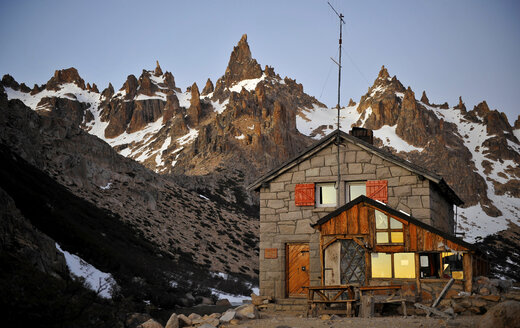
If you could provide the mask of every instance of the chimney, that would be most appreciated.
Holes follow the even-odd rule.
[[[349,134],[366,142],[370,144],[373,144],[373,132],[371,129],[367,129],[358,127],[353,127]]]

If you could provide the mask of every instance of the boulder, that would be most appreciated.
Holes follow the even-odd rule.
[[[223,314],[220,318],[220,321],[223,322],[229,322],[235,318],[236,312],[233,310],[229,310]]]
[[[490,327],[499,328],[503,328],[507,327],[514,328],[520,327],[520,302],[514,301],[506,301],[496,305],[489,309],[485,315],[481,318],[478,327],[481,328],[486,328]]]
[[[201,319],[201,316],[200,315],[195,313],[191,313],[188,317],[189,319],[193,321],[194,320]]]
[[[221,299],[216,302],[217,307],[218,306],[231,306],[231,304],[229,300],[227,299]]]
[[[179,325],[182,327],[191,326],[192,324],[192,320],[183,314],[179,314],[178,317],[179,321]]]
[[[235,309],[236,313],[236,317],[240,319],[254,319],[259,318],[259,313],[256,307],[252,304],[246,304],[241,306],[240,306]]]
[[[179,319],[176,313],[173,313],[170,317],[166,324],[165,328],[180,328]]]
[[[269,296],[259,296],[254,293],[252,293],[251,296],[252,304],[257,306],[260,305],[265,304],[272,300],[273,299]]]
[[[149,319],[149,320],[138,326],[137,328],[163,328],[163,326],[159,323],[153,319]]]

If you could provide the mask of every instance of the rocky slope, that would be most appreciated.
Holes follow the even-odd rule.
[[[76,125],[77,121],[55,110],[43,110],[41,115],[26,107],[20,100],[8,100],[4,92],[0,89],[0,142],[3,158],[0,187],[6,192],[7,209],[13,209],[2,214],[8,219],[19,211],[35,226],[60,244],[66,250],[79,255],[90,263],[111,273],[125,267],[125,275],[116,276],[118,284],[129,286],[130,275],[156,286],[164,281],[186,291],[199,284],[213,273],[225,272],[232,277],[240,277],[246,281],[254,281],[257,274],[257,235],[258,223],[246,215],[197,193],[183,188],[167,177],[158,175],[132,160],[117,154],[114,149],[100,139],[85,132]],[[52,241],[51,246],[39,247],[43,255],[57,252]],[[31,253],[31,238],[20,237]],[[9,244],[10,233],[2,233],[2,243]],[[143,258],[139,264],[124,262],[135,256],[134,260]],[[10,163],[11,158],[15,158],[20,164]],[[10,224],[4,230],[16,230]],[[118,245],[111,248],[112,240]],[[14,200],[15,206],[9,201],[10,197]],[[210,287],[219,285],[212,281]],[[164,260],[154,260],[157,256]],[[32,234],[28,228],[26,234]]]

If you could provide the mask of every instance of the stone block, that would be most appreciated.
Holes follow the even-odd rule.
[[[267,222],[276,222],[280,220],[279,215],[275,214],[269,214],[264,216],[264,220],[262,220],[260,221]]]
[[[429,218],[430,216],[430,210],[426,208],[418,208],[416,209],[412,209],[411,214],[413,217],[420,218]]]
[[[285,207],[285,201],[276,199],[272,199],[274,200],[268,200],[268,207],[274,209],[280,209],[284,207]]]
[[[364,163],[363,166],[363,173],[366,174],[372,174],[376,172],[376,166],[374,164]]]
[[[416,184],[417,180],[416,176],[410,175],[408,176],[401,176],[399,182],[400,185],[411,185]]]
[[[416,188],[412,188],[412,195],[429,195],[429,188],[419,187],[414,187]]]
[[[274,214],[276,213],[275,209],[270,208],[266,207],[261,207],[260,210],[260,214]]]
[[[368,163],[370,162],[373,155],[372,155],[365,151],[359,151],[357,152],[356,153],[356,162],[359,163]]]
[[[310,168],[311,167],[310,162],[311,161],[307,160],[303,162],[298,165],[298,170],[300,171],[304,171]]]
[[[399,184],[399,177],[394,177],[387,179],[388,183],[388,187],[392,187],[400,185]]]
[[[296,224],[296,229],[295,233],[297,234],[301,234],[314,233],[315,231],[315,229],[310,226],[311,222],[311,220],[307,219],[301,219],[303,220],[298,220]]]
[[[324,158],[324,165],[326,166],[330,166],[337,165],[337,155],[333,154],[331,155],[326,155]],[[340,155],[341,157],[341,154]]]
[[[421,196],[422,202],[424,207],[430,207],[430,197],[428,196]]]
[[[277,198],[277,196],[276,192],[262,192],[264,193],[260,193],[260,200],[264,200],[275,199]]]
[[[278,182],[287,182],[292,180],[292,177],[293,173],[287,172],[277,177],[276,180]]]
[[[292,211],[294,212],[281,213],[280,215],[280,219],[281,221],[294,220],[298,220],[302,218],[302,212],[300,211]]]
[[[286,213],[288,212],[288,208],[284,206],[285,207],[282,207],[278,209],[275,210],[275,213],[279,214],[282,213]]]
[[[345,151],[343,155],[343,163],[355,163],[356,161],[356,151]],[[341,158],[341,153],[340,156]]]
[[[321,167],[320,170],[320,176],[332,176],[332,172],[330,167],[326,166],[327,167]]]
[[[292,182],[295,183],[301,183],[305,182],[305,172],[301,171],[299,171],[294,173],[293,172],[292,178]]]
[[[293,224],[280,224],[279,223],[278,228],[281,234],[294,234],[295,229],[295,225]]]
[[[411,195],[411,186],[407,185],[408,186],[403,186],[393,187],[394,196],[398,197],[407,196]]]
[[[281,182],[272,182],[270,186],[271,186],[270,189],[271,192],[275,192],[284,191],[285,189],[285,183]]]
[[[260,231],[264,232],[265,233],[276,233],[277,231],[277,224],[273,222],[261,222],[260,225]]]
[[[391,166],[390,169],[391,174],[393,177],[397,177],[405,175],[408,175],[409,173],[407,170],[401,167],[397,166]]]
[[[408,207],[413,208],[423,208],[422,199],[421,201],[421,196],[409,196],[408,199],[407,203]]]
[[[390,171],[388,167],[382,167],[376,169],[376,175],[377,179],[386,179],[391,177],[391,175]]]
[[[310,177],[319,176],[320,170],[320,168],[313,168],[305,170],[305,173],[306,177]]]
[[[411,212],[409,207],[405,204],[403,203],[399,203],[396,209],[399,211],[402,211],[408,214],[413,216]]]
[[[378,165],[381,164],[383,164],[383,159],[380,157],[376,155],[373,155],[371,159],[371,162],[370,163]]]
[[[316,168],[323,167],[325,162],[325,157],[323,156],[315,156],[310,159],[311,165],[312,168]]]
[[[287,191],[282,191],[284,192],[278,192],[277,195],[277,199],[286,200],[284,199],[289,199],[290,195],[291,194]]]
[[[363,173],[363,171],[362,164],[358,163],[349,163],[348,166],[348,174],[359,174]]]

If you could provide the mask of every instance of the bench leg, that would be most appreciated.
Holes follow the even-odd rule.
[[[403,314],[406,318],[407,315],[406,301],[405,303],[405,301],[402,301]]]
[[[352,304],[351,302],[347,302],[347,317],[351,317],[352,315],[351,310],[352,312]]]

